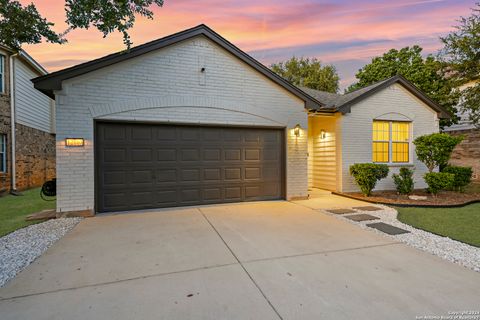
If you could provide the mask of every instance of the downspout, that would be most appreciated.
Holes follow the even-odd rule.
[[[14,58],[19,55],[16,53],[11,55],[10,54],[9,68],[10,68],[9,72],[10,78],[10,96],[11,118],[11,189],[10,193],[16,193],[16,156],[15,158],[16,150],[16,130],[15,126],[16,122],[15,105],[16,100],[15,98],[14,69],[15,71],[14,64]]]

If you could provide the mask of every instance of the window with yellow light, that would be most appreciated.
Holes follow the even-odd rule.
[[[372,161],[380,163],[406,163],[410,162],[410,123],[408,122],[389,121],[381,120],[374,120],[372,130]]]

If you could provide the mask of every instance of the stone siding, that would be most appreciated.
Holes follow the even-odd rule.
[[[46,181],[55,177],[55,135],[23,125],[16,123],[16,189],[21,191],[27,189],[40,186]],[[0,193],[10,191],[11,187],[11,118],[9,76],[9,59],[7,53],[2,51],[1,54],[6,55],[5,78],[6,89],[4,93],[0,93],[0,134],[5,134],[7,142],[7,172],[0,172]]]
[[[46,181],[55,177],[55,135],[29,127],[17,123],[16,128],[16,178],[17,190],[22,190],[40,186]]]
[[[473,171],[473,175],[472,180],[480,183],[480,129],[472,129],[468,130],[451,131],[447,133],[457,136],[460,135],[464,135],[464,140],[455,148],[453,152],[450,160],[450,164],[460,166],[472,167]]]

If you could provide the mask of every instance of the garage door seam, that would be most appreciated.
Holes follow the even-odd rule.
[[[196,208],[202,215],[219,237],[228,249],[232,255],[237,261],[247,275],[267,302],[276,314],[277,315],[279,319],[283,320],[283,318],[263,291],[246,268],[233,251],[224,239],[219,232],[211,222],[200,208]]]

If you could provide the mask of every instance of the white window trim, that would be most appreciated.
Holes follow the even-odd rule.
[[[6,56],[0,53],[0,61],[2,62],[0,65],[0,76],[2,80],[1,82],[2,86],[1,88],[0,86],[0,94],[5,94],[6,92],[5,74],[5,70]]]
[[[413,122],[409,121],[389,120],[379,120],[375,119],[372,121],[383,121],[389,123],[389,162],[371,162],[378,164],[385,164],[391,167],[396,167],[413,166],[413,157],[412,148],[413,142],[412,144],[413,128]],[[409,123],[409,139],[408,143],[409,147],[409,162],[393,162],[393,151],[392,124],[394,122],[404,122]],[[372,146],[374,142],[383,142],[379,140],[374,141],[372,138]],[[370,153],[373,154],[373,148]],[[373,138],[373,131],[372,136]],[[382,141],[385,142],[387,141]]]
[[[0,167],[0,173],[6,173],[7,171],[7,147],[6,134],[0,134],[0,138],[1,142],[2,150],[0,150],[0,157],[2,157],[4,168]]]

